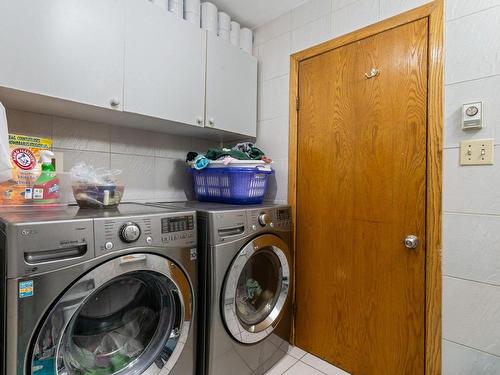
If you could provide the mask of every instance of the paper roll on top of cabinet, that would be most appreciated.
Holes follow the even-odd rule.
[[[217,34],[218,26],[218,18],[217,7],[213,3],[207,2],[201,3],[201,22],[202,28],[214,33]]]
[[[230,27],[231,19],[229,15],[227,13],[223,12],[219,12],[218,15],[218,35],[224,40],[229,40],[230,34]]]
[[[200,8],[201,4],[200,5],[200,0],[185,0],[184,3],[184,16],[185,20],[195,25],[200,26],[200,12],[201,12]]]
[[[200,14],[200,0],[186,0],[184,1],[185,11],[188,12],[193,13]]]
[[[171,12],[177,17],[182,19],[184,16],[184,0],[168,0],[168,10]]]
[[[221,29],[225,30],[230,31],[230,27],[231,19],[229,15],[227,13],[223,12],[218,12],[218,24],[219,30]]]
[[[156,5],[165,10],[168,10],[169,2],[169,0],[151,0],[152,3]]]
[[[247,28],[242,28],[240,31],[240,45],[239,45],[241,49],[250,54],[252,54],[253,46],[253,31]]]
[[[240,43],[240,28],[241,28],[239,23],[234,21],[231,21],[230,24],[230,40],[231,44],[237,47],[239,47]]]

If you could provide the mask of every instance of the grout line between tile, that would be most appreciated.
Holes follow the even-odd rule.
[[[297,359],[293,357],[288,354],[287,355],[291,357],[296,361],[292,364],[292,365],[285,369],[282,373],[282,375],[284,374],[293,367],[300,361],[298,360]]]
[[[500,358],[500,356],[497,355],[480,349],[458,342],[449,339],[443,338],[443,341],[447,341],[454,344],[459,345],[463,347],[477,351],[485,354],[493,356],[497,358]]]
[[[493,73],[495,74],[491,74],[474,78],[462,80],[457,81],[449,83],[445,83],[445,88],[449,86],[466,83],[472,82],[485,79],[492,78],[500,76],[500,73]]]
[[[462,215],[477,216],[492,217],[496,218],[500,218],[500,214],[492,213],[480,213],[474,212],[456,211],[452,211],[444,210],[443,213],[446,214]]]
[[[475,280],[461,277],[445,274],[442,275],[444,276],[459,280],[471,282],[476,284],[489,285],[487,286],[499,287],[500,289],[500,285],[486,282],[480,281]]]
[[[488,11],[497,7],[500,7],[500,4],[498,4],[492,6],[466,14],[455,18],[447,19],[445,21],[446,24],[449,23],[469,17],[483,12]]]
[[[288,71],[287,73],[274,76],[270,78],[268,78],[264,80],[259,80],[258,83],[261,84],[266,83],[273,80],[285,77],[285,76],[289,76],[290,73]]]
[[[303,363],[303,364],[316,370],[322,374],[327,375],[326,373],[317,368],[312,365],[301,360],[299,362]],[[305,354],[309,354],[311,353],[307,353]]]

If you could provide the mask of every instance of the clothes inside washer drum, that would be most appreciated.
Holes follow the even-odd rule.
[[[236,292],[236,312],[238,317],[244,324],[251,325],[257,324],[264,320],[271,312],[275,305],[281,291],[281,282],[282,272],[279,258],[270,250],[264,249],[255,254],[248,260],[241,273],[238,282]]]

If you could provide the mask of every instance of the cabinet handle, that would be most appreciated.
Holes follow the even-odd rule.
[[[203,125],[203,118],[201,117],[197,117],[196,121],[198,125]]]
[[[110,101],[110,105],[113,107],[116,107],[120,105],[120,101],[116,98],[112,98]]]
[[[209,124],[211,127],[215,126],[215,120],[212,118],[209,119]]]

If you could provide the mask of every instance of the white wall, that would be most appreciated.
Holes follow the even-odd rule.
[[[192,188],[190,176],[186,172],[185,156],[188,151],[206,152],[208,148],[218,146],[214,142],[103,124],[70,119],[8,109],[7,113],[9,132],[53,139],[53,150],[63,152],[64,156],[64,170],[69,171],[73,165],[81,161],[99,167],[123,169],[122,179],[126,186],[124,200],[145,201],[158,200],[182,200],[192,196]]]
[[[500,0],[448,0],[446,7],[446,86],[444,173],[444,228],[443,365],[444,375],[500,374],[500,158],[495,166],[463,167],[458,166],[458,144],[461,139],[495,137],[496,153],[500,152],[500,106],[498,102],[500,88]],[[276,199],[284,202],[287,196],[289,58],[290,54],[428,2],[427,0],[312,0],[255,30],[255,53],[259,60],[259,111],[258,142],[263,148],[275,151],[278,156]],[[460,110],[463,103],[484,100],[486,129],[472,133],[460,131]]]

